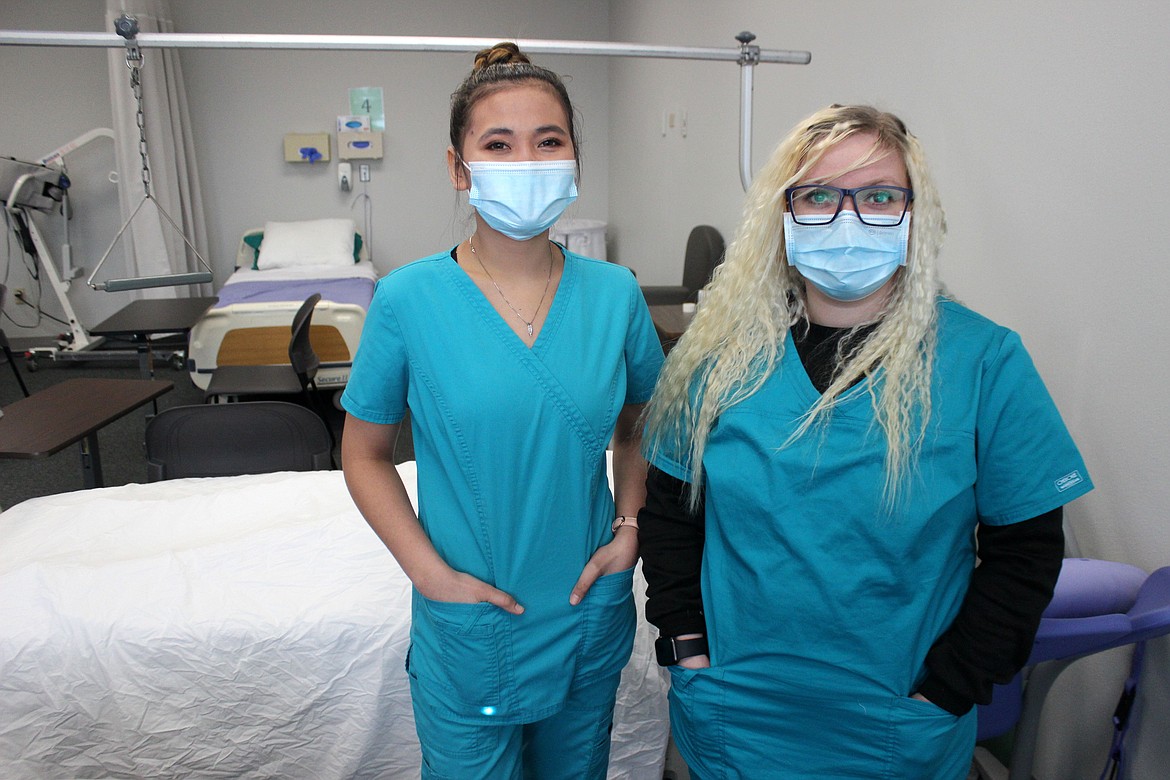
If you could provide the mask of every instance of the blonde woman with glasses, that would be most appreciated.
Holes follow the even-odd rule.
[[[1018,336],[945,296],[935,275],[946,220],[918,141],[897,117],[866,106],[831,106],[802,121],[779,146],[749,191],[744,219],[695,319],[666,362],[647,415],[648,493],[638,532],[650,594],[646,617],[659,628],[658,660],[671,669],[671,729],[694,777],[911,778],[957,780],[967,775],[975,738],[975,704],[989,701],[993,683],[1007,682],[1027,659],[1041,613],[1050,599],[1063,557],[1062,506],[1092,489],[1084,463]]]

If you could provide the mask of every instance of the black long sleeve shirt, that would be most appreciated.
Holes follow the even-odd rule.
[[[960,716],[974,705],[990,702],[993,684],[1008,682],[1028,659],[1043,610],[1050,601],[1063,559],[1064,543],[1061,507],[1029,520],[1005,526],[979,524],[976,530],[979,561],[956,619],[935,642],[925,658],[926,674],[917,691],[941,708]],[[639,515],[639,535],[644,573],[648,582],[646,617],[665,636],[706,633],[700,580],[703,553],[705,512],[701,495],[697,511],[689,511],[687,500],[689,485],[651,466],[648,474],[646,505]],[[847,329],[834,329],[813,325],[796,340],[797,350],[814,385],[822,393],[834,377],[840,354],[847,354],[851,345],[839,346],[843,336],[856,345],[868,334],[868,330],[849,335]]]

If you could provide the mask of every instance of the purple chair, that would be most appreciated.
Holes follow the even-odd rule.
[[[1064,560],[1052,601],[1043,614],[1032,653],[1023,672],[1006,685],[995,688],[991,704],[978,707],[978,741],[998,736],[1017,728],[1008,780],[1030,780],[1044,699],[1060,674],[1072,663],[1082,657],[1129,644],[1140,645],[1148,639],[1170,633],[1170,565],[1149,574],[1129,564],[1082,558],[1069,558]],[[982,778],[1003,778],[1003,768],[985,750],[976,750],[976,764]],[[1120,725],[1111,758],[1120,759]],[[1135,677],[1127,683],[1127,695],[1133,696]]]

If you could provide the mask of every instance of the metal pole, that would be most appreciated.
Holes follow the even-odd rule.
[[[513,40],[528,53],[610,56],[701,60],[738,61],[742,55],[738,49],[666,46],[613,42],[533,39],[404,36],[276,34],[139,33],[137,44],[143,48],[286,49],[313,50],[452,52],[473,52],[493,45],[502,39]],[[123,48],[126,42],[114,33],[0,30],[0,45],[53,46]],[[806,51],[763,51],[756,49],[759,62],[790,64],[809,64],[812,55]]]
[[[764,51],[751,43],[757,36],[745,30],[737,35],[738,49],[683,47],[608,42],[532,39],[519,39],[515,41],[526,53],[633,57],[737,62],[741,68],[740,105],[740,179],[746,192],[751,182],[752,97],[754,66],[759,63],[808,64],[811,60],[811,52],[783,50]],[[140,33],[135,39],[140,48],[286,49],[307,50],[448,52],[474,52],[494,45],[500,38],[348,35]],[[101,47],[122,48],[126,42],[117,34],[79,32],[55,32],[0,30],[0,45]]]
[[[738,59],[741,68],[740,79],[740,175],[742,187],[746,192],[750,186],[752,179],[751,161],[753,89],[754,65],[760,61],[760,47],[750,45],[756,36],[752,32],[744,31],[737,35],[736,39],[740,42],[740,55]]]

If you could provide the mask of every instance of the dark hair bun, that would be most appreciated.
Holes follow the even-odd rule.
[[[473,73],[494,65],[523,64],[531,63],[529,59],[514,42],[501,42],[490,48],[479,51],[474,58]]]

